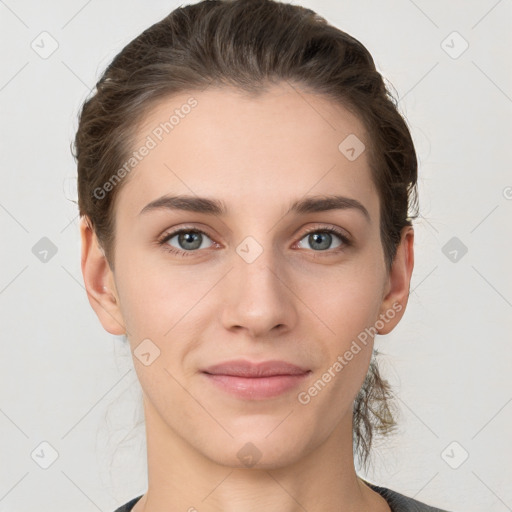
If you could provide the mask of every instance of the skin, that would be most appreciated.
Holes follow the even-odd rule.
[[[148,454],[148,491],[134,508],[134,512],[193,511],[206,512],[305,511],[391,511],[385,500],[361,481],[354,470],[352,440],[352,404],[367,372],[373,345],[373,338],[306,406],[298,402],[297,394],[314,384],[363,331],[398,304],[402,307],[378,332],[386,335],[398,324],[406,308],[413,265],[413,228],[405,227],[390,274],[386,271],[379,229],[379,198],[371,178],[367,150],[350,162],[337,147],[351,133],[368,145],[367,134],[357,116],[322,96],[311,94],[281,83],[255,98],[229,88],[212,88],[192,94],[199,104],[130,172],[116,202],[115,273],[111,270],[85,217],[81,220],[82,270],[89,300],[104,328],[111,334],[127,334],[132,351],[147,337],[160,349],[160,355],[146,367],[135,355],[133,361],[143,392]],[[254,361],[281,359],[312,370],[303,385],[274,398],[260,401],[238,399],[213,386],[199,371],[207,366],[238,357]],[[225,216],[163,209],[138,215],[145,205],[164,194],[186,194],[223,200],[229,210]],[[285,214],[292,202],[307,196],[320,196],[338,194],[359,200],[369,212],[370,221],[357,209],[341,209],[303,214]],[[155,127],[189,99],[192,93],[161,100],[138,126],[138,148]],[[170,253],[164,247],[188,250],[176,236],[160,247],[157,239],[182,227],[205,230],[201,247],[184,258]],[[305,231],[312,227],[317,232],[334,225],[351,236],[352,245],[346,247],[336,234],[322,251]],[[264,251],[250,264],[235,251],[247,236],[253,237]],[[262,453],[256,464],[248,468],[236,454],[249,441]]]

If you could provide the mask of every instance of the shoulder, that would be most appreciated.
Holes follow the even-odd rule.
[[[448,511],[428,505],[399,493],[390,489],[378,486],[365,481],[364,481],[367,485],[382,496],[388,503],[392,511],[393,512],[448,512]]]
[[[141,494],[140,496],[136,497],[131,500],[114,511],[115,512],[130,512],[132,509],[142,496]]]

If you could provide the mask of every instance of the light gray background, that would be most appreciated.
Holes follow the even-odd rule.
[[[451,1],[427,0],[343,1],[295,1],[312,8],[368,46],[380,70],[398,91],[400,109],[408,120],[419,155],[421,217],[416,223],[416,261],[408,309],[401,323],[390,335],[378,338],[382,369],[399,392],[400,432],[375,448],[373,471],[365,476],[371,481],[455,512],[512,511],[511,436],[512,417],[512,279],[510,270],[512,201],[511,146],[512,79],[510,63],[512,2],[508,0]],[[172,1],[70,0],[0,0],[2,63],[0,71],[1,145],[0,223],[2,238],[0,274],[1,355],[0,362],[0,512],[110,511],[146,489],[144,426],[134,427],[140,416],[140,390],[126,344],[104,331],[87,301],[81,274],[76,194],[76,170],[68,147],[76,129],[76,112],[106,65],[126,43],[179,4]],[[44,262],[32,250],[43,236],[50,239],[58,251]],[[454,236],[469,249],[447,257],[442,250]],[[51,49],[52,38],[59,44],[56,52],[44,59],[39,53]],[[46,470],[40,466],[52,462],[52,450],[59,456]],[[470,47],[456,58],[466,40]]]

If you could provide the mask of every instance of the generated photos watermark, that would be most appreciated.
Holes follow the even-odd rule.
[[[173,113],[167,121],[162,122],[152,130],[150,134],[146,137],[145,142],[136,150],[132,152],[130,156],[118,170],[100,187],[96,187],[93,192],[93,196],[99,200],[104,199],[109,192],[147,156],[148,156],[153,149],[157,147],[160,142],[179,125],[184,118],[198,105],[198,101],[194,97],[190,97],[187,101],[178,108],[174,109]]]
[[[297,396],[298,401],[303,405],[307,405],[311,402],[312,398],[318,395],[336,375],[340,373],[343,369],[362,349],[361,344],[366,346],[369,340],[374,338],[377,333],[381,329],[401,311],[403,307],[402,304],[395,302],[386,312],[381,314],[378,320],[370,327],[359,333],[356,339],[353,340],[349,349],[344,352],[343,355],[339,355],[329,368],[324,372],[320,378],[305,391],[299,392]]]

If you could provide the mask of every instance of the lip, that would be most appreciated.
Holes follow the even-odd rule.
[[[217,364],[201,370],[206,373],[217,375],[226,375],[242,377],[267,377],[281,375],[299,375],[307,373],[309,369],[301,367],[285,361],[275,360],[271,360],[254,363],[242,359],[238,359]]]
[[[310,374],[311,370],[283,361],[274,360],[255,363],[244,360],[233,360],[214,365],[202,370],[202,374],[212,383],[224,391],[243,399],[262,400],[278,396],[296,387]]]

